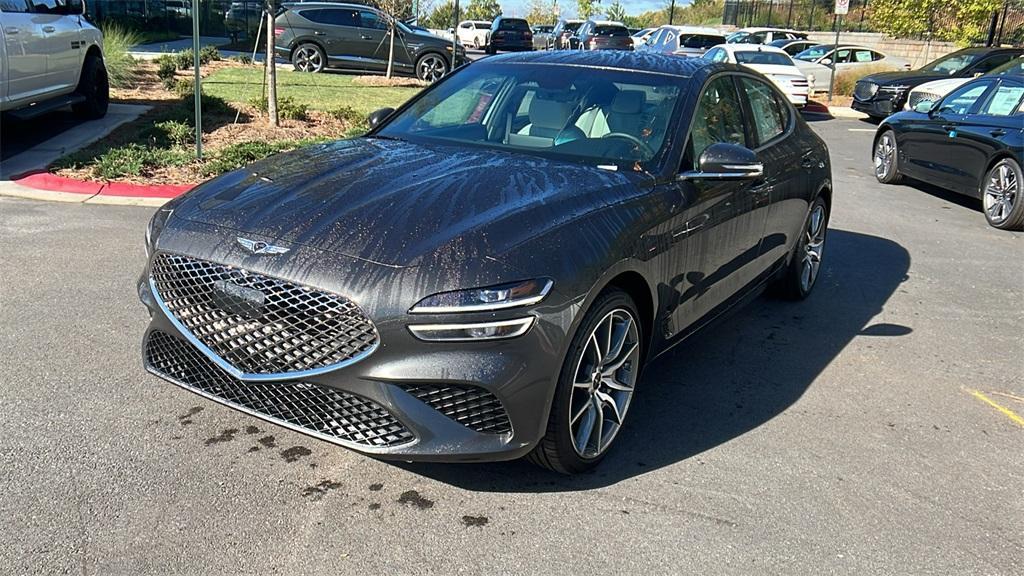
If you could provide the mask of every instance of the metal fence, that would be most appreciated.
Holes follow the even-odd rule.
[[[86,4],[90,18],[97,23],[117,23],[135,30],[160,31],[191,35],[193,0],[89,0]],[[237,39],[255,35],[265,4],[264,0],[200,0],[199,5],[200,34],[208,36],[223,36]]]
[[[834,0],[724,0],[723,24],[741,27],[759,26],[792,28],[809,31],[831,31],[835,29],[836,18],[833,13]],[[978,38],[972,38],[973,43],[998,44],[1024,44],[1024,0],[1006,0],[1001,10],[992,13]],[[843,30],[855,32],[878,32],[871,18],[872,7],[888,0],[850,0],[849,12],[843,19]],[[921,14],[922,19],[927,19],[929,30],[936,31],[957,28],[960,24],[952,14]],[[923,34],[919,39],[923,39],[929,34]]]

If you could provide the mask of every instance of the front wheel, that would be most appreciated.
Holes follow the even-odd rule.
[[[1021,189],[1024,179],[1020,165],[1014,160],[1010,158],[1004,158],[993,165],[986,175],[982,185],[982,200],[984,213],[989,224],[996,228],[1006,230],[1017,230],[1024,229],[1024,203],[1021,198]]]
[[[889,184],[897,184],[902,180],[902,176],[899,171],[898,148],[895,134],[893,130],[888,129],[880,135],[876,142],[873,157],[874,170],[877,180],[882,183]]]
[[[636,306],[631,297],[621,290],[611,289],[599,296],[585,316],[574,336],[559,376],[545,436],[528,456],[532,462],[557,472],[570,474],[583,472],[596,466],[606,454],[623,425],[641,369],[642,355],[642,331]]]
[[[85,99],[72,105],[72,111],[81,118],[90,119],[102,118],[106,114],[109,104],[109,81],[107,72],[102,58],[94,55],[88,55],[84,63],[79,82],[75,93]]]
[[[434,82],[438,80],[448,73],[448,64],[445,58],[438,54],[428,53],[420,58],[417,62],[416,69],[416,74],[418,79],[428,82]]]
[[[789,263],[772,287],[774,292],[783,298],[791,300],[802,300],[808,297],[815,286],[820,270],[823,257],[829,218],[828,205],[820,195],[813,202]]]

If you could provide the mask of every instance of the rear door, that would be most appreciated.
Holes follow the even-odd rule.
[[[367,46],[360,40],[357,27],[358,21],[358,10],[350,8],[321,8],[323,9],[303,10],[299,13],[313,24],[311,28],[314,38],[323,45],[328,57],[329,62],[333,65],[350,68],[365,69],[373,59],[373,52],[368,50]]]
[[[30,0],[0,0],[0,23],[3,27],[4,48],[7,56],[7,97],[9,101],[18,102],[47,92],[46,41],[41,25],[35,22],[34,8]]]
[[[388,31],[388,25],[383,15],[368,9],[358,10],[358,22],[357,41],[364,46],[358,51],[361,55],[364,51],[371,60],[368,64],[369,69],[386,70],[390,47],[390,37]],[[396,39],[394,49],[394,58],[397,65],[407,67],[412,65],[408,48],[405,42],[404,36],[400,34]]]

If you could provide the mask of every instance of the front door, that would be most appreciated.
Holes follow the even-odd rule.
[[[31,4],[21,0],[0,0],[0,24],[3,28],[4,49],[7,61],[7,99],[15,102],[35,96],[46,91],[47,81],[45,38],[42,28],[35,20],[37,15],[32,12]]]
[[[964,170],[965,163],[961,154],[971,154],[960,134],[960,127],[968,116],[979,107],[984,95],[995,85],[995,80],[987,79],[966,84],[945,97],[936,109],[927,116],[908,123],[901,148],[906,161],[908,175],[924,179],[941,187],[953,190],[962,190],[972,177]]]
[[[983,184],[982,180],[989,167],[989,160],[1000,150],[1012,149],[1014,133],[1024,129],[1024,112],[1021,108],[1024,97],[1024,83],[1012,77],[1004,77],[986,98],[976,114],[971,114],[964,117],[957,129],[956,148],[954,155],[958,160],[962,174],[960,191],[975,196],[980,193]]]
[[[81,32],[80,16],[69,15],[65,0],[32,0],[39,12],[41,6],[46,12],[37,15],[36,20],[44,34],[47,48],[47,81],[54,91],[66,92],[75,89],[81,71],[83,47],[80,42]]]

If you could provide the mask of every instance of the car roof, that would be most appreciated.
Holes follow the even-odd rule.
[[[591,22],[596,25],[609,26],[619,26],[626,27],[623,23],[618,21],[602,20],[591,20]]]
[[[280,5],[286,8],[336,8],[365,9],[377,9],[372,6],[363,4],[353,3],[327,2],[310,2],[295,1],[291,2],[285,2]]]
[[[957,51],[958,53],[979,54],[984,54],[1000,52],[1007,52],[1024,53],[1024,48],[1004,47],[971,47]]]
[[[460,22],[460,24],[468,22],[473,23],[484,23],[489,24],[493,21],[483,20],[464,20]]]
[[[715,47],[720,47],[730,52],[764,52],[785,54],[788,55],[785,51],[780,48],[774,46],[758,44],[723,44]]]
[[[701,58],[681,58],[677,56],[648,52],[618,51],[589,51],[560,50],[550,51],[521,52],[504,54],[489,57],[471,65],[476,66],[485,64],[514,63],[525,63],[551,65],[579,66],[671,75],[687,79],[706,69],[727,69],[734,70],[739,69],[732,65],[711,62]]]
[[[748,27],[737,30],[735,32],[748,32],[750,33],[766,31],[776,32],[799,33],[803,33],[797,30],[784,28],[764,27]]]
[[[659,28],[671,29],[681,33],[710,35],[719,36],[726,36],[722,32],[714,28],[706,27],[683,25],[664,25]]]

